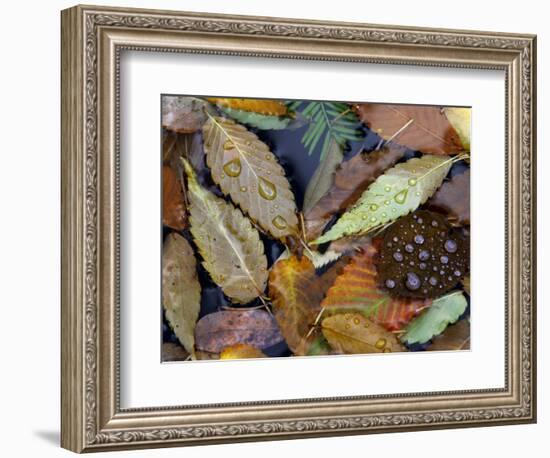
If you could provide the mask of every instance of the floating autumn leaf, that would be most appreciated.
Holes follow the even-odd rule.
[[[454,324],[449,326],[443,333],[433,339],[432,343],[428,346],[427,350],[432,351],[464,350],[470,350],[470,323],[469,319],[463,319]]]
[[[216,104],[221,109],[223,113],[236,121],[264,130],[273,130],[284,129],[288,127],[292,119],[289,115],[288,109],[285,104],[280,102],[271,100],[241,99],[231,98],[227,99],[221,98],[208,98],[209,101]]]
[[[220,358],[218,358],[222,360],[231,359],[242,359],[259,358],[263,358],[267,357],[262,351],[255,347],[251,345],[245,344],[234,344],[234,345],[227,347],[220,353]]]
[[[195,174],[189,163],[184,160],[184,164],[188,179],[188,190],[191,231],[195,242],[203,259],[202,264],[209,273],[215,283],[220,286],[225,294],[237,303],[246,303],[256,298],[263,293],[267,280],[267,261],[259,234],[248,219],[235,207],[201,187],[196,180]]]
[[[183,230],[186,226],[186,212],[184,198],[180,181],[178,179],[175,172],[169,166],[163,166],[163,211],[162,216],[163,220],[163,224],[176,230]]]
[[[208,98],[207,100],[212,103],[216,104],[221,107],[235,109],[243,111],[253,112],[264,115],[277,116],[284,116],[288,114],[288,107],[283,103],[275,100],[263,99],[233,98]]]
[[[426,208],[430,210],[440,212],[446,214],[449,221],[454,225],[470,225],[470,169],[468,168],[464,173],[456,175],[449,180],[443,183],[442,185],[426,204]]]
[[[449,324],[456,322],[466,309],[467,302],[462,292],[454,292],[450,294],[437,299],[433,303],[431,307],[426,310],[411,322],[409,324],[405,330],[405,334],[401,338],[402,342],[407,344],[424,343],[443,332]]]
[[[289,258],[277,261],[271,270],[269,277],[269,295],[272,301],[274,314],[283,335],[290,349],[295,353],[310,330],[320,309],[319,304],[323,296],[318,281],[312,262],[305,255],[300,259],[293,254]]]
[[[315,269],[319,269],[324,267],[329,264],[340,259],[344,254],[339,252],[328,250],[323,253],[316,251],[307,250],[302,254],[305,256],[312,262]],[[287,249],[279,256],[278,260],[289,259],[292,255],[291,250]]]
[[[205,112],[207,104],[205,101],[194,97],[176,96],[162,96],[162,126],[166,129],[174,132],[183,133],[192,133],[198,131],[202,126],[206,120],[206,114]]]
[[[395,142],[424,153],[444,155],[461,153],[465,151],[465,147],[462,143],[457,132],[447,118],[444,111],[440,107],[415,105],[397,105],[364,103],[356,105],[355,109],[360,119],[371,129],[387,140],[392,138]]]
[[[235,203],[267,232],[280,239],[297,233],[298,222],[294,197],[283,169],[278,163],[276,157],[258,137],[243,126],[228,119],[210,116],[203,128],[204,146],[213,180],[219,185],[223,193],[230,196]]]
[[[343,160],[344,156],[341,148],[336,141],[332,140],[328,149],[326,156],[320,161],[318,166],[308,183],[305,193],[302,209],[303,214],[307,214],[311,209],[319,200],[322,196],[326,194],[333,184],[334,180],[334,175],[337,168]]]
[[[179,340],[188,353],[194,357],[194,328],[199,315],[201,288],[197,275],[195,258],[192,248],[185,238],[176,233],[170,233],[164,243],[162,261],[162,297],[166,318],[170,324]]]
[[[406,351],[397,339],[393,333],[386,331],[383,327],[376,324],[359,313],[347,313],[336,315],[323,319],[321,326],[323,334],[332,348],[339,353],[350,354],[383,353]]]
[[[378,287],[376,266],[378,250],[371,244],[363,247],[362,252],[356,254],[342,270],[340,275],[335,279],[334,283],[328,290],[325,297],[321,303],[324,317],[345,313],[358,312],[390,331],[399,330],[423,310],[431,305],[431,299],[414,300],[403,298],[393,298]]]
[[[413,211],[430,197],[441,184],[452,164],[453,159],[432,155],[424,155],[420,158],[413,158],[406,162],[398,164],[377,178],[361,196],[357,202],[352,208],[342,215],[331,229],[310,243],[320,244],[354,234],[363,235]]]
[[[264,349],[281,342],[283,338],[276,322],[272,315],[263,310],[257,309],[253,310],[236,310],[216,312],[206,315],[198,321],[195,330],[196,349],[200,351],[219,354],[226,348],[239,344],[245,344],[253,346],[259,349]]]
[[[162,343],[162,356],[161,358],[162,362],[166,362],[183,361],[187,360],[189,358],[189,354],[181,345],[169,342]]]
[[[447,118],[456,131],[466,151],[470,151],[471,113],[471,108],[467,108],[445,107],[443,110]]]
[[[469,271],[469,238],[460,231],[451,227],[442,215],[424,210],[418,210],[412,214],[401,218],[385,231],[378,265],[379,281],[392,296],[419,298],[436,298],[452,290]]]
[[[389,144],[382,149],[368,153],[362,152],[356,155],[349,160],[343,162],[336,170],[330,187],[326,193],[309,209],[304,208],[304,214],[307,236],[308,240],[312,240],[320,236],[324,228],[334,215],[338,215],[355,202],[374,180],[386,170],[403,157],[405,149],[397,145]]]

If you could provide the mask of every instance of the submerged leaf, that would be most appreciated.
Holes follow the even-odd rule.
[[[176,335],[186,351],[194,357],[194,334],[195,324],[199,316],[201,289],[197,274],[195,257],[192,248],[185,238],[176,233],[170,233],[167,237],[163,247],[162,266],[162,296],[166,317]]]
[[[225,348],[220,354],[220,360],[233,359],[242,359],[259,358],[263,358],[267,357],[262,351],[255,347],[251,345],[245,344],[236,344]]]
[[[269,277],[269,295],[272,301],[274,314],[283,335],[290,349],[296,353],[311,328],[320,309],[319,304],[323,296],[314,267],[310,260],[304,256],[299,260],[297,256],[293,255],[286,259],[280,260],[272,267]]]
[[[400,163],[382,175],[362,194],[356,205],[342,215],[331,229],[311,243],[319,244],[338,239],[344,236],[356,234],[365,234],[415,210],[429,198],[441,184],[450,169],[453,160],[444,157],[431,155],[425,155],[420,158],[414,158],[404,163]]]
[[[427,299],[415,300],[403,298],[393,298],[379,288],[376,269],[377,249],[372,245],[365,245],[361,253],[356,254],[344,268],[328,291],[321,304],[323,311],[323,316],[329,316],[343,313],[358,312],[390,331],[399,330],[423,310],[431,305],[431,300]]]
[[[416,105],[399,105],[364,103],[356,105],[356,110],[361,120],[372,130],[386,140],[390,139],[411,149],[425,153],[443,155],[465,152],[465,148],[455,130],[440,107]]]
[[[344,156],[341,147],[333,140],[332,140],[327,153],[323,160],[322,159],[310,180],[306,189],[302,209],[303,213],[306,215],[325,193],[330,189],[334,182],[334,175],[337,168],[343,160]]]
[[[430,200],[426,204],[427,209],[447,214],[448,220],[455,225],[470,225],[470,168],[463,173],[455,176],[448,181],[444,182]]]
[[[202,100],[194,97],[176,96],[162,96],[162,126],[168,130],[180,133],[192,133],[198,131],[202,126],[206,120],[205,108],[207,104]]]
[[[382,149],[368,153],[362,152],[356,155],[349,160],[344,162],[337,168],[330,188],[316,203],[313,207],[308,210],[304,209],[304,215],[308,241],[319,237],[325,227],[334,215],[338,215],[355,202],[374,180],[386,170],[403,157],[405,149],[397,145],[389,144]]]
[[[195,328],[196,350],[213,353],[220,353],[226,348],[238,344],[247,344],[262,349],[275,345],[283,340],[276,322],[272,315],[263,310],[236,310],[215,312],[207,315],[200,319]]]
[[[231,98],[208,98],[209,102],[216,104],[221,107],[244,111],[252,112],[264,115],[275,116],[284,116],[288,114],[288,109],[285,103],[274,100],[266,99]]]
[[[427,350],[432,351],[464,350],[470,350],[470,323],[469,319],[463,319],[454,324],[449,326],[443,333],[433,339],[432,344],[428,346]]]
[[[177,177],[175,172],[168,166],[163,166],[163,209],[162,216],[163,224],[176,230],[181,230],[185,229],[187,221],[186,218],[186,211],[183,192],[181,184]]]
[[[359,313],[347,313],[324,318],[321,325],[323,334],[332,348],[340,353],[349,354],[384,353],[406,351],[397,339],[393,333],[387,331],[382,327],[369,320]]]
[[[343,148],[347,141],[358,141],[362,139],[364,135],[361,129],[361,124],[355,114],[346,103],[330,102],[319,102],[311,101],[304,104],[300,102],[291,103],[291,108],[295,109],[304,106],[299,113],[310,120],[309,126],[301,141],[310,156],[319,144],[321,146],[320,159],[323,160],[328,152],[330,144],[333,140]]]
[[[258,137],[243,126],[225,118],[210,116],[203,128],[204,146],[207,156],[207,163],[211,169],[212,178],[220,187],[224,194],[228,195],[255,221],[265,230],[275,237],[280,239],[297,233],[298,220],[296,214],[296,206],[293,194],[283,169],[278,163],[276,157]]]
[[[427,342],[435,336],[443,332],[448,325],[456,322],[466,309],[467,305],[467,301],[461,292],[454,292],[450,294],[442,297],[435,300],[430,308],[426,310],[409,324],[406,329],[406,333],[400,339],[407,344],[423,343]]]
[[[248,303],[263,293],[267,280],[267,261],[259,234],[248,219],[235,207],[204,189],[197,183],[195,174],[187,161],[184,163],[188,179],[188,189],[190,208],[191,233],[203,259],[202,264],[209,273],[215,283],[220,286],[225,294],[238,303]]]
[[[220,108],[224,114],[237,121],[262,130],[279,130],[287,128],[293,119],[288,117],[265,115],[249,111],[246,111],[229,108]]]

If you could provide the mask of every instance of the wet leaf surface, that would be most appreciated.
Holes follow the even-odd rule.
[[[449,220],[454,225],[470,225],[470,169],[466,169],[462,174],[457,174],[443,184],[426,204],[427,209],[445,214]]]
[[[427,347],[427,350],[431,351],[470,350],[470,323],[469,319],[463,319],[450,326],[441,334],[433,339],[432,344]]]

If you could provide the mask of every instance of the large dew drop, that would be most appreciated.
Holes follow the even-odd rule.
[[[402,190],[404,191],[400,191],[394,198],[395,202],[399,204],[403,204],[405,201],[407,196],[408,190]]]
[[[223,147],[224,150],[230,150],[234,148],[235,146],[233,142],[229,139],[224,142]]]
[[[223,167],[224,172],[229,176],[232,177],[237,177],[240,175],[241,171],[241,163],[239,158],[238,157],[226,163]]]
[[[259,179],[259,193],[264,199],[269,200],[273,200],[276,198],[277,194],[276,188],[274,184],[267,180],[261,177]]]
[[[287,222],[282,216],[278,215],[272,220],[273,225],[277,228],[281,230],[284,230],[287,226]]]

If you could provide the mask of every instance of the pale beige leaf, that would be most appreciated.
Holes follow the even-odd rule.
[[[207,163],[211,170],[212,178],[220,187],[223,193],[230,196],[235,203],[266,231],[279,239],[297,233],[298,220],[296,214],[296,206],[293,194],[283,168],[277,161],[276,157],[258,137],[243,126],[229,119],[208,115],[209,119],[203,127],[204,148],[207,156]]]
[[[188,179],[188,195],[190,206],[190,215],[191,233],[203,259],[203,265],[217,285],[219,285],[227,296],[237,303],[248,303],[263,293],[266,285],[268,273],[267,268],[267,261],[259,234],[248,219],[244,217],[240,210],[200,186],[196,179],[194,171],[187,161],[183,161]]]
[[[376,324],[359,313],[346,313],[328,317],[323,320],[321,325],[323,334],[333,349],[339,353],[350,354],[380,353],[399,352],[406,351],[397,339],[393,333],[386,331],[383,327]]]
[[[195,256],[189,242],[183,237],[176,233],[170,233],[164,241],[162,263],[162,296],[166,317],[179,340],[188,353],[194,358],[194,330],[200,309],[201,287],[197,276]]]

